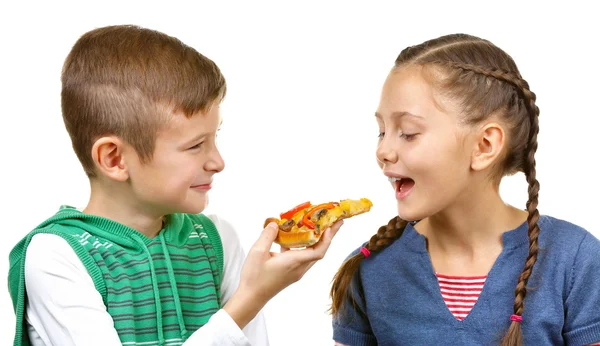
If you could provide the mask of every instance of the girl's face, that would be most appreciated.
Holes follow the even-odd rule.
[[[376,116],[380,134],[376,154],[379,165],[389,179],[394,190],[398,208],[398,215],[405,220],[420,220],[451,207],[466,195],[471,181],[471,149],[474,145],[471,126],[462,123],[458,108],[451,100],[436,93],[432,86],[423,76],[422,67],[416,66],[395,68],[387,78],[383,88]]]

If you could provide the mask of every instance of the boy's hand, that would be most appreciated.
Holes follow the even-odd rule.
[[[318,243],[311,247],[300,250],[281,249],[281,253],[270,252],[271,247],[278,234],[278,226],[274,223],[270,223],[263,231],[260,237],[251,248],[246,259],[241,272],[240,283],[237,290],[228,302],[224,308],[241,329],[251,321],[267,302],[282,290],[291,284],[297,281],[319,260],[323,258],[331,243],[332,239],[342,225],[344,220],[340,220],[325,232]]]

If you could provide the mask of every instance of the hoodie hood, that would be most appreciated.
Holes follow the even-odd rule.
[[[138,248],[142,243],[146,246],[154,240],[148,237],[134,229],[109,219],[98,216],[86,214],[71,206],[63,205],[55,215],[46,220],[36,227],[36,230],[50,226],[54,224],[69,227],[79,228],[94,236],[102,238],[126,248]],[[178,246],[184,246],[194,229],[189,220],[185,219],[183,214],[170,214],[165,217],[165,222],[163,230],[160,233],[168,243]],[[185,224],[190,222],[190,226]]]
[[[78,236],[66,238],[69,243],[80,242],[84,245],[93,239],[100,238],[135,253],[143,253],[146,258],[153,292],[159,345],[164,345],[163,318],[160,294],[154,260],[148,246],[154,242],[158,242],[165,262],[176,309],[176,316],[182,340],[188,337],[181,306],[174,271],[167,244],[180,247],[186,244],[192,232],[196,232],[193,222],[183,214],[172,214],[165,217],[165,223],[163,228],[153,240],[136,230],[119,223],[103,217],[86,214],[70,206],[62,206],[56,214],[39,225],[27,237],[20,241],[10,253],[11,268],[9,274],[12,279],[9,286],[17,318],[22,318],[24,311],[24,266],[26,249],[33,235],[37,233],[55,233],[51,230],[56,226],[56,228],[77,230],[69,233]],[[106,289],[100,273],[90,273],[100,293],[105,297]],[[26,340],[26,332],[17,324],[17,334],[15,338],[15,346],[21,340]],[[88,263],[84,260],[84,264],[89,271]],[[81,247],[80,251],[84,251]]]

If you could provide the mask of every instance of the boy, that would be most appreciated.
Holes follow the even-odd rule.
[[[62,113],[76,154],[90,180],[91,192],[89,203],[82,211],[65,206],[18,243],[10,254],[9,288],[17,318],[15,345],[249,345],[269,345],[260,309],[277,293],[300,278],[326,251],[341,222],[335,225],[315,247],[300,251],[288,251],[275,256],[268,251],[278,231],[274,224],[267,226],[245,259],[237,236],[229,224],[215,216],[209,217],[199,214],[206,206],[213,175],[224,169],[224,163],[216,147],[215,138],[220,124],[219,105],[225,94],[226,83],[218,68],[213,62],[178,40],[159,32],[132,26],[112,26],[89,31],[76,42],[65,62],[62,74]]]

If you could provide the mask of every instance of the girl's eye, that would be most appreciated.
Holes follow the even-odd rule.
[[[402,133],[400,137],[405,139],[406,141],[410,141],[414,139],[417,135],[418,134],[410,134]]]
[[[403,133],[399,136],[402,138],[406,140],[407,141],[411,141],[419,134],[411,134]],[[378,134],[378,138],[381,139],[385,136],[385,132],[381,132]]]

